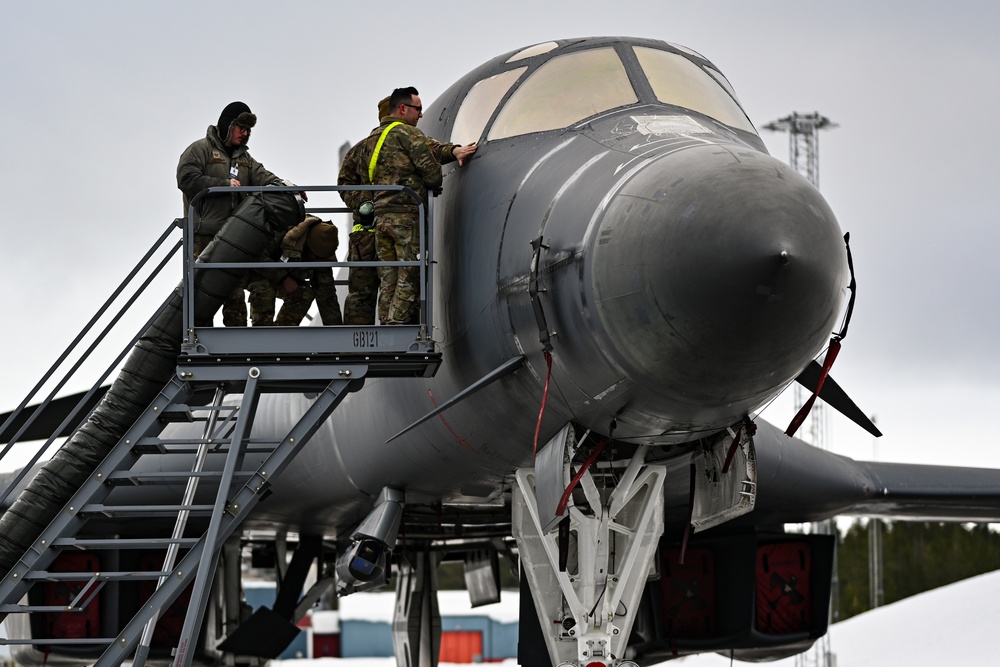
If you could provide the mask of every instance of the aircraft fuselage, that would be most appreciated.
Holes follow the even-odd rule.
[[[545,403],[539,447],[568,420],[621,441],[661,446],[689,442],[732,425],[776,396],[824,346],[839,316],[847,284],[845,243],[835,217],[818,191],[793,169],[768,155],[756,133],[731,128],[705,115],[649,97],[632,107],[607,111],[557,131],[536,132],[485,142],[467,166],[447,165],[444,193],[434,201],[434,337],[445,359],[434,379],[370,379],[362,392],[348,397],[289,477],[312,481],[293,495],[308,500],[309,511],[340,512],[390,483],[407,490],[408,498],[430,500],[495,497],[506,474],[531,462],[538,413]],[[502,56],[458,82],[425,113],[425,132],[441,140],[452,139],[456,110],[471,84],[509,66]],[[523,355],[523,367],[389,443],[389,438],[504,363]],[[545,346],[552,348],[549,391],[543,400],[547,376]],[[307,509],[293,500],[291,514]]]

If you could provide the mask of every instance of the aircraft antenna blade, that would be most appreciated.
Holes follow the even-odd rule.
[[[869,418],[834,380],[831,376],[827,376],[819,395],[822,400],[875,437],[881,437],[882,433]],[[799,375],[795,380],[811,391],[815,388],[822,370],[821,365],[814,359]]]
[[[510,359],[453,397],[388,439],[385,441],[388,443],[456,404],[497,380],[520,368],[524,360],[524,356],[519,356]]]

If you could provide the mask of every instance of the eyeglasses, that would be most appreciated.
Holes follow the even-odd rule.
[[[236,125],[236,128],[240,131],[249,134],[251,133],[251,128],[240,125]]]
[[[418,112],[422,112],[422,106],[408,104],[403,102],[403,106],[409,107],[418,111]]]

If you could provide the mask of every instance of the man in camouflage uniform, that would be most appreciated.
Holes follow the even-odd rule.
[[[257,119],[244,102],[235,101],[226,106],[220,115],[217,125],[208,127],[205,138],[195,141],[181,154],[176,173],[177,184],[183,195],[185,217],[191,201],[199,192],[209,187],[238,186],[283,185],[282,180],[266,169],[249,154],[247,147],[250,133]],[[237,193],[229,195],[220,194],[203,197],[195,210],[194,233],[194,256],[197,257],[221,229],[242,199]],[[243,289],[241,285],[228,297],[223,306],[223,322],[225,326],[247,326],[247,310]]]
[[[442,184],[441,163],[458,160],[460,165],[477,150],[476,145],[460,146],[443,143],[432,149],[431,140],[415,127],[422,115],[422,106],[418,91],[412,87],[395,89],[389,99],[389,115],[380,119],[380,124],[358,147],[357,161],[363,166],[361,183],[404,185],[415,192],[426,203],[428,190],[439,191]],[[416,261],[419,250],[419,202],[399,191],[377,192],[374,199],[376,228],[375,239],[377,256],[380,261]],[[419,267],[379,267],[380,291],[378,301],[378,313],[381,324],[410,324],[418,321]]]
[[[344,323],[348,325],[374,325],[379,281],[379,276],[375,267],[350,267],[348,277],[348,295],[345,300],[343,313]],[[341,198],[352,211],[353,225],[349,238],[347,262],[377,261],[373,214],[363,216],[359,210],[362,204],[373,199],[375,193],[370,191],[341,191]],[[338,177],[338,185],[368,185],[368,164],[363,155],[363,142],[358,142],[345,154]],[[388,116],[388,97],[379,103],[379,119]]]
[[[281,246],[285,233],[279,231],[264,250],[258,262],[274,262],[274,268],[256,268],[249,271],[246,278],[246,288],[249,293],[250,322],[254,327],[275,325],[275,301],[279,294],[282,299],[305,299],[304,288],[283,262],[278,261],[281,257]]]
[[[375,321],[379,277],[375,267],[353,267],[349,269],[348,288],[349,293],[344,304],[344,322],[349,325],[373,325]],[[373,201],[375,192],[367,191],[343,191],[340,196],[352,210],[354,226],[349,237],[348,262],[377,261],[373,214],[363,216],[359,210],[363,203]],[[369,185],[368,164],[363,155],[363,142],[358,142],[345,154],[338,177],[338,185]],[[454,160],[454,150],[459,146],[438,142],[428,137],[434,156],[443,164]],[[389,97],[385,97],[378,103],[378,118],[380,122],[389,115]]]
[[[289,274],[302,288],[300,297],[290,296],[285,298],[275,320],[275,326],[297,326],[305,316],[313,300],[315,299],[323,325],[342,325],[343,321],[332,267],[295,269],[292,263],[298,261],[312,262],[337,261],[336,254],[339,245],[338,230],[332,223],[308,215],[304,221],[286,233],[282,242],[282,259],[288,261]]]
[[[339,245],[337,228],[331,223],[308,214],[304,221],[286,232],[265,254],[261,261],[282,259],[274,268],[254,269],[248,283],[251,320],[253,326],[297,326],[306,315],[314,299],[324,325],[339,325],[343,323],[332,267],[318,268],[296,268],[293,262],[302,261],[312,262],[336,261],[336,251]],[[275,298],[282,298],[282,306],[275,317]]]

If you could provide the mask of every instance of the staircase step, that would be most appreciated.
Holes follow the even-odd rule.
[[[87,504],[80,508],[79,515],[102,515],[106,517],[131,516],[152,518],[165,517],[176,517],[180,511],[184,510],[189,512],[191,516],[208,516],[215,507],[211,505],[119,505]]]
[[[150,549],[165,548],[172,544],[176,544],[182,547],[190,547],[196,545],[200,538],[130,538],[84,539],[69,537],[53,539],[52,546],[65,548],[70,547],[82,550],[107,549]]]
[[[167,485],[172,484],[186,483],[189,479],[193,478],[217,480],[221,478],[222,473],[218,471],[208,471],[194,472],[190,471],[152,472],[115,471],[109,474],[106,483],[112,486],[132,485],[137,486]],[[246,480],[254,474],[250,472],[235,472],[233,480]]]
[[[110,645],[116,641],[116,638],[85,638],[63,639],[59,638],[27,639],[15,639],[7,638],[3,640],[5,645],[33,645],[54,646],[83,645]],[[0,612],[11,613],[5,607],[0,605]],[[64,608],[60,611],[66,611]]]
[[[60,572],[34,571],[26,574],[23,579],[27,581],[85,581],[93,579],[100,581],[122,581],[155,580],[163,576],[167,576],[172,573],[165,571],[150,571],[98,572]]]
[[[183,454],[192,455],[198,453],[200,444],[206,442],[192,441],[179,442],[159,441],[153,442],[142,442],[134,446],[132,450],[139,454]],[[277,443],[250,443],[243,449],[247,453],[271,453],[275,448]],[[218,445],[218,448],[210,449],[208,454],[224,454],[228,452],[228,441],[215,441],[208,444]]]

